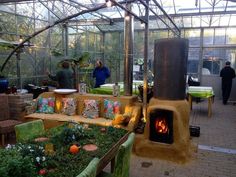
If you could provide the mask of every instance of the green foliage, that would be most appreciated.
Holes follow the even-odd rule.
[[[87,62],[88,62],[89,58],[90,60],[90,56],[89,52],[85,52],[78,58],[78,62],[80,66],[81,65]]]
[[[79,57],[75,57],[71,59],[65,59],[61,61],[58,63],[58,67],[62,67],[62,63],[66,61],[67,62],[69,62],[72,68],[76,68],[78,67],[80,68],[89,66],[89,62],[90,56],[89,52],[85,52]]]
[[[0,149],[0,171],[1,177],[28,177],[37,176],[37,171],[35,165],[33,164],[30,156],[24,156],[18,151],[13,149],[9,150],[4,149]]]
[[[40,168],[42,168],[46,163],[45,164],[46,160],[44,153],[44,147],[40,145],[36,144],[24,144],[20,143],[18,144],[12,148],[16,150],[24,157],[30,157],[31,159],[31,160],[36,167],[39,167],[36,169],[40,170]]]
[[[87,165],[91,160],[95,157],[101,158],[104,154],[108,152],[109,150],[127,131],[122,129],[118,129],[111,127],[106,128],[107,132],[101,132],[101,126],[90,125],[90,128],[84,129],[81,125],[74,123],[68,123],[55,129],[52,129],[48,134],[48,136],[51,136],[51,141],[55,146],[56,150],[55,155],[47,157],[47,169],[53,169],[53,171],[46,174],[46,177],[62,177],[66,176],[69,177],[73,177],[79,174]],[[69,148],[71,144],[78,144],[81,146],[80,150],[78,154],[69,154]],[[87,144],[94,144],[98,146],[98,150],[93,152],[89,152],[85,151],[82,147]]]
[[[70,125],[68,128],[67,126],[63,128],[61,132],[57,134],[54,135],[52,139],[53,139],[53,144],[57,144],[57,142],[63,143],[65,145],[71,144],[72,143],[77,142],[82,139],[86,137],[83,127],[81,125],[70,123]]]
[[[0,49],[1,51],[10,49],[14,49],[14,46],[11,44],[6,44],[0,43]],[[0,40],[0,42],[1,42],[1,41]]]
[[[59,56],[63,56],[63,52],[62,54],[61,50],[57,49],[52,49],[51,52],[52,55],[58,57]]]
[[[144,59],[142,58],[136,58],[134,63],[137,65],[143,65],[144,63]]]
[[[111,127],[103,127],[91,125],[87,128],[79,124],[70,122],[63,125],[59,127],[54,128],[44,134],[49,138],[49,142],[37,142],[31,141],[26,144],[16,144],[15,146],[9,147],[6,149],[0,149],[0,177],[39,177],[38,173],[40,169],[45,169],[46,171],[45,177],[73,177],[77,176],[81,172],[82,172],[93,158],[96,157],[100,158],[104,156],[114,145],[116,143],[128,132],[123,129],[118,129]],[[55,152],[52,154],[44,154],[44,146],[48,143],[52,143],[54,147]],[[82,147],[87,144],[94,144],[99,148],[95,151],[89,152],[85,151]],[[75,154],[70,154],[69,149],[72,144],[79,144],[80,148],[79,153]],[[101,128],[105,128],[106,131],[101,131]]]
[[[4,74],[0,71],[0,79],[1,79],[5,78]],[[1,65],[0,67],[1,69]]]
[[[65,59],[61,61],[57,64],[57,67],[60,68],[62,67],[63,62],[65,62],[65,61],[69,63],[74,73],[74,74],[77,78],[75,78],[75,82],[80,80],[86,82],[87,86],[93,85],[89,82],[91,82],[90,74],[93,67],[91,63],[89,63],[90,61],[90,54],[89,52],[85,52],[80,56],[79,57],[75,56],[74,58],[70,59]],[[80,73],[76,71],[80,70],[79,71],[83,70],[83,74],[81,77],[80,75],[78,80],[78,75],[79,74],[75,74],[77,73],[81,74]]]

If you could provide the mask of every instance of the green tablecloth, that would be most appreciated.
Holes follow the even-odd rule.
[[[194,97],[204,98],[208,98],[214,96],[214,92],[212,88],[213,87],[189,87],[187,91],[187,93]]]
[[[89,93],[97,94],[101,94],[112,95],[114,83],[106,83],[108,84],[104,84],[99,87],[101,88],[96,88],[90,89]],[[133,84],[132,86],[133,90],[133,94],[137,95],[139,94],[138,87],[138,86],[143,84],[143,81],[135,80],[133,80]],[[123,95],[124,91],[124,83],[122,82],[118,82],[118,84],[120,87],[120,94]]]
[[[112,95],[113,90],[110,88],[92,88],[94,89],[90,89],[89,93],[97,94],[101,94]],[[138,95],[139,94],[138,89],[134,89],[136,90],[133,90],[133,94]],[[123,95],[124,91],[125,90],[121,89],[120,94]]]

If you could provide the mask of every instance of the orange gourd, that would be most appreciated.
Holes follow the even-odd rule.
[[[72,153],[73,154],[77,154],[79,151],[79,147],[76,145],[71,145],[69,150],[71,154]]]

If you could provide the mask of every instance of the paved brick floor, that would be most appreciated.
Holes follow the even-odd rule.
[[[190,140],[199,146],[197,153],[193,153],[194,157],[189,163],[182,165],[167,161],[156,159],[152,159],[140,157],[133,154],[131,158],[131,164],[130,177],[200,177],[236,177],[236,105],[230,104],[226,105],[222,105],[221,101],[216,98],[213,104],[213,114],[211,118],[207,117],[207,100],[203,100],[202,102],[198,103],[193,103],[193,109],[191,112],[190,121],[190,125],[195,125],[200,126],[201,130],[200,137],[195,137]]]

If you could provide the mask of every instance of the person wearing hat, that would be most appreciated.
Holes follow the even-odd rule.
[[[64,61],[62,64],[62,69],[57,72],[56,75],[51,75],[47,70],[48,77],[53,80],[58,82],[58,88],[63,89],[72,89],[73,87],[73,76],[74,76],[72,71],[69,68],[70,64],[68,62]]]
[[[232,67],[231,69],[230,64],[231,64],[228,60],[225,64],[225,66],[220,72],[220,77],[222,77],[222,92],[223,104],[226,105],[228,100],[229,99],[232,86],[232,79],[235,78],[235,71]]]

